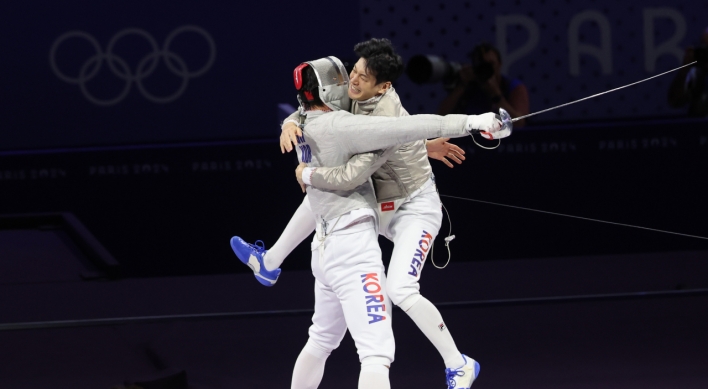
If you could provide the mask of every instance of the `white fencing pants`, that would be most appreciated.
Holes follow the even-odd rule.
[[[360,360],[375,358],[390,366],[394,358],[395,346],[391,323],[392,306],[386,293],[386,279],[374,218],[370,217],[363,222],[331,233],[321,242],[317,233],[312,244],[312,270],[315,277],[315,311],[309,331],[310,340],[326,350],[331,351],[338,347],[348,327],[357,348]]]
[[[389,225],[381,233],[395,243],[387,274],[387,290],[392,301],[395,305],[399,305],[410,296],[419,295],[419,282],[422,270],[433,242],[439,231],[442,221],[441,203],[434,184],[426,187],[414,196],[405,200],[396,211]],[[405,306],[401,309],[408,310]]]

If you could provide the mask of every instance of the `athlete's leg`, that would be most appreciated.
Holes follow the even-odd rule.
[[[304,240],[311,235],[315,228],[315,219],[310,207],[309,199],[306,195],[305,197],[279,238],[276,242],[267,252],[264,257],[264,264],[267,270],[273,270],[279,268],[282,263],[289,254]]]
[[[360,375],[359,388],[388,389],[390,385],[387,373],[394,356],[395,346],[391,324],[391,304],[386,294],[384,269],[373,218],[342,231],[333,232],[325,241],[325,257],[323,263],[325,273],[340,301],[347,326],[355,342],[362,366]],[[336,266],[329,267],[330,260],[336,257]]]
[[[299,355],[294,368],[291,386],[292,389],[313,389],[318,387],[322,379],[326,361],[332,350],[338,347],[347,330],[346,324],[339,299],[329,287],[324,285],[319,281],[315,281],[315,312],[312,319],[313,323],[309,330],[309,340]],[[318,253],[313,250],[313,264]]]
[[[358,385],[358,389],[390,389],[389,372],[389,367],[385,364],[388,360],[384,358],[369,357],[362,361]]]
[[[326,360],[330,354],[330,351],[326,351],[310,340],[307,343],[297,358],[293,373],[291,385],[291,389],[317,389],[323,377]]]
[[[391,239],[395,243],[387,274],[387,289],[392,302],[404,310],[436,348],[442,357],[447,368],[457,368],[465,363],[438,309],[428,300],[419,293],[419,280],[429,251],[442,223],[442,212],[440,208],[440,201],[433,185],[402,205],[397,211],[388,230]]]

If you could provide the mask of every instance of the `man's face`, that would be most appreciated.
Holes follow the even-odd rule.
[[[366,70],[366,61],[364,58],[360,58],[355,65],[350,75],[350,79],[348,93],[349,97],[353,100],[362,101],[366,100],[383,93],[390,87],[391,83],[389,82],[384,82],[377,84],[375,76]]]

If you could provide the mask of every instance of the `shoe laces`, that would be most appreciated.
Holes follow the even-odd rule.
[[[253,250],[262,255],[263,254],[266,252],[264,241],[258,240],[254,242],[256,243],[254,244],[249,244],[249,245]]]
[[[460,377],[465,375],[465,372],[460,369],[452,369],[448,368],[447,370],[446,368],[446,376],[448,383],[448,389],[454,389],[456,385],[455,377]]]

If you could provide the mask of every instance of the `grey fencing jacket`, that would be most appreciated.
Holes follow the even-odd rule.
[[[307,163],[309,167],[319,167],[340,166],[348,162],[354,155],[377,150],[374,154],[376,158],[385,157],[385,150],[394,151],[401,145],[430,138],[443,137],[455,138],[469,135],[465,128],[468,115],[450,115],[443,117],[435,115],[423,115],[405,116],[396,118],[364,115],[356,115],[343,111],[326,112],[320,111],[308,111],[301,139],[296,149],[300,161]],[[325,220],[329,220],[353,210],[363,208],[376,208],[376,198],[371,184],[366,180],[361,184],[353,188],[326,189],[308,185],[307,192],[314,215]]]
[[[311,175],[311,181],[314,187],[333,190],[351,190],[367,181],[370,176],[373,181],[377,202],[390,201],[406,197],[427,182],[432,173],[424,140],[415,141],[370,153],[357,154],[343,165],[319,168]],[[383,95],[374,97],[365,101],[353,101],[351,112],[358,115],[394,117],[409,116],[408,112],[403,108],[399,97],[392,86]],[[299,115],[296,111],[288,120],[297,120]]]

